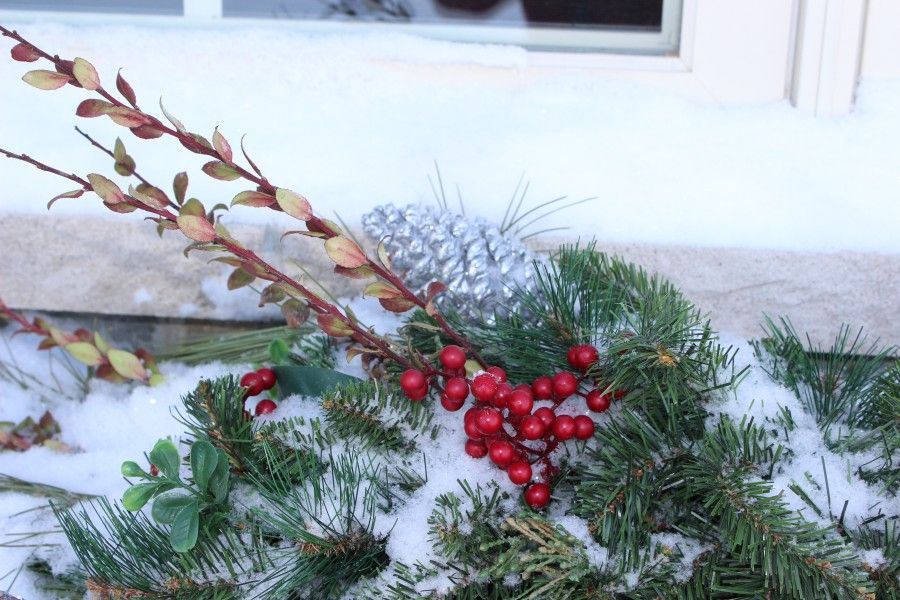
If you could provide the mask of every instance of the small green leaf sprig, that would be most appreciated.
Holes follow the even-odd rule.
[[[122,500],[124,507],[131,512],[139,511],[152,500],[151,516],[158,524],[170,526],[170,540],[173,550],[181,553],[190,551],[198,542],[201,514],[210,526],[218,519],[217,515],[225,513],[230,483],[230,475],[227,455],[207,441],[199,440],[192,443],[189,455],[191,474],[187,481],[181,478],[180,468],[181,458],[177,448],[171,440],[163,439],[157,442],[149,455],[149,461],[159,469],[156,475],[146,472],[135,461],[125,461],[120,469],[125,478],[141,478],[141,482],[132,485],[124,494]]]

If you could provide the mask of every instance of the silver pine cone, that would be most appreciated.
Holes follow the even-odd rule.
[[[535,285],[533,261],[539,257],[532,252],[518,239],[501,233],[499,227],[482,219],[463,216],[442,208],[412,204],[402,207],[387,203],[362,216],[362,224],[367,234],[385,243],[395,272],[415,291],[422,293],[430,282],[437,280],[447,285],[451,293],[438,297],[438,307],[444,309],[451,307],[470,320],[485,320],[492,322],[495,314],[503,315],[520,310],[516,290],[520,288],[533,289]]]

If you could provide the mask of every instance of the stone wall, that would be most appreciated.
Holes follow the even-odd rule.
[[[185,316],[184,306],[191,305],[190,318],[223,318],[200,288],[200,281],[221,269],[207,263],[209,255],[195,251],[188,260],[183,256],[184,238],[170,233],[159,240],[152,225],[138,221],[5,214],[0,219],[0,296],[12,307],[50,311],[167,317]],[[721,248],[601,244],[599,248],[624,257],[670,279],[711,316],[717,329],[749,337],[758,335],[763,314],[789,316],[800,331],[808,331],[816,341],[830,340],[842,322],[860,326],[887,343],[900,344],[900,320],[897,309],[900,296],[900,256],[863,253],[822,253]],[[231,226],[234,236],[292,274],[301,274],[291,261],[298,261],[310,268],[311,278],[321,281],[338,297],[359,292],[358,282],[335,277],[318,241],[295,235],[280,242],[281,231],[266,226]],[[135,292],[143,287],[154,300],[144,302]],[[550,247],[560,240],[543,240],[543,246]]]

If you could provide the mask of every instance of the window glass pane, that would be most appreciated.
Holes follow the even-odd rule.
[[[0,0],[0,9],[65,11],[74,12],[101,12],[135,14],[183,14],[182,0]]]
[[[304,19],[332,19],[369,20],[397,22],[484,25],[506,27],[543,27],[591,29],[622,29],[636,31],[660,31],[663,17],[663,0],[223,0],[224,16],[243,16]]]

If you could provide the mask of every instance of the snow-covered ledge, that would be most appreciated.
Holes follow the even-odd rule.
[[[0,222],[0,280],[7,303],[15,307],[57,311],[222,319],[237,314],[245,318],[264,318],[274,313],[256,310],[252,291],[228,292],[225,287],[226,271],[199,252],[186,259],[181,252],[185,244],[174,234],[159,240],[152,226],[142,223],[87,219],[83,217],[5,216]],[[747,337],[758,335],[763,314],[790,316],[800,331],[809,331],[815,340],[829,341],[842,321],[863,327],[889,344],[900,342],[900,323],[895,310],[900,291],[900,256],[857,252],[805,252],[642,244],[601,243],[599,249],[622,256],[669,278],[712,317],[716,328]],[[311,276],[327,285],[334,294],[346,296],[360,291],[353,281],[334,277],[317,241],[295,236],[280,244],[280,230],[262,225],[245,225],[232,228],[235,235],[296,274],[292,259],[312,266]],[[548,248],[564,240],[543,240]]]

